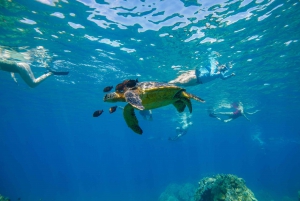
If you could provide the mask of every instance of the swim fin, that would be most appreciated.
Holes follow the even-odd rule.
[[[209,113],[209,116],[213,118],[217,118],[217,116],[213,113]]]
[[[208,110],[207,110],[210,117],[214,118],[218,118],[217,117],[214,113],[214,110],[212,108],[208,108]]]
[[[49,72],[53,73],[53,75],[68,75],[69,73],[69,71],[64,71],[60,72],[51,70],[53,69],[48,69]]]

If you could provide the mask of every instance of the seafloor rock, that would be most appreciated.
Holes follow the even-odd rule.
[[[207,177],[203,179],[199,182],[199,186],[195,194],[195,201],[257,201],[257,200],[251,190],[246,187],[244,180],[233,175],[227,174],[229,175],[226,175],[221,174],[211,177]]]
[[[300,201],[300,191],[298,191],[298,201]]]
[[[0,196],[0,201],[10,201],[10,199],[5,197],[1,195]]]

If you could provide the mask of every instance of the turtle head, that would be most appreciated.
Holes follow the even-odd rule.
[[[105,101],[103,102],[125,102],[125,100],[124,93],[112,92],[114,93],[109,93],[105,95],[103,100]]]

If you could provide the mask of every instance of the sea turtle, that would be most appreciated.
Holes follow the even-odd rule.
[[[138,121],[135,115],[134,108],[141,110],[148,110],[157,108],[172,104],[175,106],[178,112],[182,113],[187,105],[191,114],[192,110],[192,105],[190,100],[191,98],[200,102],[205,102],[204,100],[194,95],[187,93],[185,89],[179,87],[171,84],[166,83],[156,82],[148,81],[150,82],[141,82],[137,83],[133,88],[128,88],[123,92],[116,91],[116,92],[106,94],[104,98],[104,102],[128,102],[123,111],[123,116],[128,126],[135,132],[139,134],[143,133],[142,129],[139,126]]]

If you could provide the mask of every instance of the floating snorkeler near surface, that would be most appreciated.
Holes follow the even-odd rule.
[[[27,85],[33,88],[37,86],[45,80],[52,75],[68,75],[69,72],[55,72],[48,68],[48,72],[44,74],[37,78],[35,78],[30,66],[30,65],[24,62],[4,61],[0,61],[0,70],[10,72],[12,77],[17,84],[16,76],[15,78],[15,73],[18,73]]]
[[[215,118],[226,123],[231,121],[239,117],[243,116],[249,121],[251,120],[245,115],[251,115],[256,113],[260,110],[257,110],[253,112],[245,112],[244,109],[242,102],[237,102],[239,103],[233,103],[232,102],[231,107],[235,109],[235,111],[231,112],[218,112],[216,113],[211,110],[209,110],[209,116],[213,118]],[[224,115],[230,117],[227,119],[223,120],[217,115]]]
[[[180,75],[175,79],[169,82],[171,84],[179,85],[184,86],[195,86],[193,85],[203,84],[214,80],[218,78],[225,80],[233,76],[235,76],[235,73],[231,73],[230,75],[226,75],[226,74],[231,67],[231,63],[229,63],[227,67],[227,65],[221,65],[216,61],[215,57],[219,55],[220,54],[216,52],[212,52],[209,58],[210,62],[210,66],[206,66],[205,68],[196,69],[194,70],[190,70]]]

